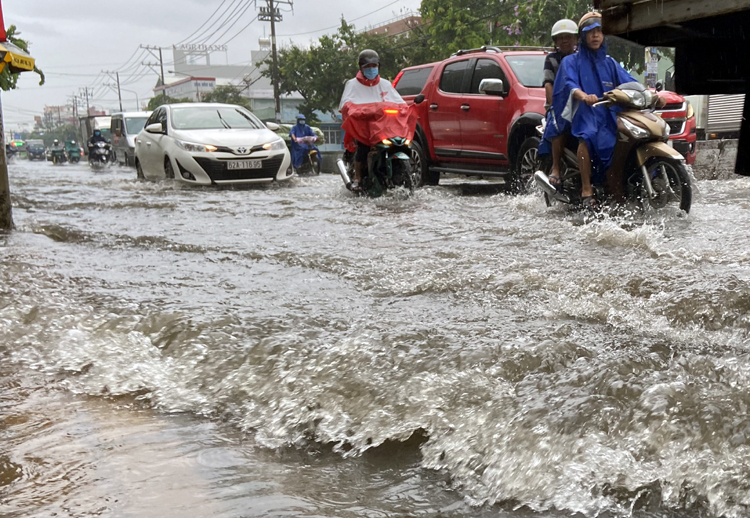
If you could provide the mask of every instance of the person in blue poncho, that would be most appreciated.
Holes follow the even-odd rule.
[[[584,15],[578,25],[580,39],[578,52],[563,59],[554,85],[553,100],[553,110],[560,126],[570,122],[572,135],[579,140],[577,154],[582,184],[582,204],[587,209],[598,210],[599,204],[594,195],[591,183],[593,170],[593,180],[598,183],[604,180],[606,171],[610,163],[617,137],[617,124],[616,113],[613,109],[593,106],[602,95],[622,84],[637,81],[623,67],[607,54],[600,14],[592,12]]]
[[[310,126],[306,124],[306,117],[302,114],[298,114],[296,120],[297,123],[291,128],[289,135],[291,140],[291,156],[294,169],[299,169],[303,164],[311,148],[317,150],[313,143],[307,143],[303,141],[303,137],[317,137]],[[317,153],[319,161],[320,153]]]

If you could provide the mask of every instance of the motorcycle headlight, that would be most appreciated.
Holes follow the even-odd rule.
[[[636,138],[640,139],[644,139],[650,137],[650,132],[647,130],[635,125],[623,117],[621,120],[626,129]]]
[[[216,146],[210,145],[197,144],[178,140],[175,140],[176,144],[182,149],[189,152],[201,152],[199,153],[208,152],[213,152],[217,150]]]
[[[647,105],[645,96],[643,92],[632,90],[624,90],[625,94],[629,97],[631,103],[638,108],[643,108]]]
[[[283,139],[279,139],[272,142],[267,143],[263,144],[262,148],[265,150],[280,150],[286,148],[286,144],[284,140]]]

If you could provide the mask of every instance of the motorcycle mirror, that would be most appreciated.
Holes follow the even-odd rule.
[[[655,90],[658,92],[663,91],[664,89],[663,83],[660,81],[658,81],[655,86]]]
[[[420,94],[415,97],[414,102],[415,104],[419,104],[423,102],[425,99],[425,98],[424,94]]]

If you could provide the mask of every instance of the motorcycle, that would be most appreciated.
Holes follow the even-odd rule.
[[[53,164],[57,165],[58,164],[62,164],[67,162],[67,158],[65,150],[63,146],[54,147],[50,148],[50,158]]]
[[[69,162],[74,163],[78,163],[83,155],[82,149],[77,145],[76,141],[71,141],[65,144],[65,149]]]
[[[346,133],[345,145],[349,143],[342,159],[337,160],[339,173],[347,189],[371,197],[379,197],[387,191],[399,187],[405,188],[411,194],[414,189],[413,167],[410,146],[415,131],[417,114],[412,105],[385,102],[353,105],[346,104],[342,113],[344,117],[343,129]],[[362,171],[360,189],[355,191],[353,184],[355,156],[351,143],[355,138],[357,142],[370,146],[366,169]],[[422,94],[414,100],[417,105],[425,99]]]
[[[89,164],[92,169],[102,169],[110,163],[111,153],[111,143],[99,141],[89,147]]]
[[[319,150],[314,145],[318,138],[317,136],[305,136],[297,139],[297,143],[307,150],[301,166],[297,170],[297,174],[311,174],[320,175],[321,161]]]
[[[605,93],[594,106],[603,109],[616,107],[622,109],[617,114],[618,135],[611,162],[606,174],[606,184],[593,184],[595,196],[599,201],[615,195],[628,201],[637,203],[644,209],[660,209],[672,203],[688,214],[691,207],[692,195],[692,185],[684,164],[684,157],[668,145],[669,127],[664,120],[653,113],[661,102],[659,96],[639,83],[631,82]],[[561,186],[557,189],[550,182],[548,176],[552,166],[552,155],[546,155],[538,164],[540,169],[533,174],[533,182],[541,188],[548,207],[555,201],[576,206],[581,206],[581,178],[576,153],[578,144],[575,138],[569,137],[560,166]],[[536,129],[543,135],[543,125]]]

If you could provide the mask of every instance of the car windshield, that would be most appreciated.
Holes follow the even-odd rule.
[[[543,87],[544,65],[545,55],[521,55],[519,56],[511,56],[507,57],[507,61],[518,79],[525,87]]]
[[[148,117],[133,117],[131,118],[126,118],[125,121],[126,128],[129,135],[135,135],[139,133],[144,127]]]
[[[175,129],[184,130],[209,129],[261,129],[266,128],[259,119],[243,108],[231,106],[213,106],[211,107],[193,107],[173,108],[172,113],[172,124]]]

